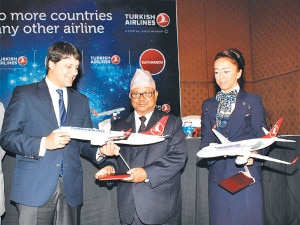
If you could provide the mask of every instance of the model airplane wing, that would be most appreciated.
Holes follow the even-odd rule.
[[[212,130],[217,137],[221,142],[222,144],[229,143],[231,142],[219,132],[215,129],[213,128]]]
[[[103,116],[111,115],[111,114],[115,113],[119,114],[120,112],[125,110],[125,108],[123,107],[119,107],[121,108],[118,108],[110,110],[103,112],[98,112],[94,109],[91,109],[91,111],[93,115],[98,117]]]
[[[252,158],[255,158],[264,160],[271,161],[275,162],[280,163],[291,165],[295,164],[299,159],[299,157],[297,157],[291,162],[289,162],[281,160],[271,157],[258,154],[250,153],[247,155]]]
[[[114,143],[118,144],[133,145],[144,145],[156,143],[161,142],[165,140],[165,138],[164,136],[160,136],[150,135],[138,133],[131,133],[131,134],[127,139],[114,141]]]

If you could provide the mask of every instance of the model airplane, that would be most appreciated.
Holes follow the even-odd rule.
[[[297,157],[291,162],[281,160],[259,154],[252,153],[251,151],[260,150],[269,146],[276,141],[287,142],[296,142],[293,140],[284,139],[277,137],[278,131],[282,122],[283,118],[280,118],[269,132],[263,128],[266,135],[260,138],[255,138],[241,141],[231,142],[220,133],[214,129],[212,129],[215,134],[221,142],[221,144],[212,145],[202,148],[197,154],[198,157],[203,158],[211,158],[225,156],[238,156],[236,159],[236,164],[245,164],[248,160],[249,157],[254,158],[276,162],[278,163],[289,164],[289,165],[294,164],[298,161],[299,157]]]
[[[136,133],[132,133],[130,128],[128,131],[110,131],[92,128],[71,127],[63,126],[58,131],[68,132],[70,134],[70,138],[75,139],[86,140],[90,141],[92,145],[96,145],[101,146],[110,141],[111,141],[117,144],[136,145],[144,145],[156,143],[164,141],[167,136],[164,136],[163,133],[165,127],[169,116],[164,116],[149,130],[144,132]]]
[[[125,110],[125,108],[123,107],[119,108],[118,108],[110,110],[103,112],[97,112],[96,110],[92,109],[91,110],[92,114],[96,116],[105,116],[110,115],[114,113],[120,114],[120,112]]]

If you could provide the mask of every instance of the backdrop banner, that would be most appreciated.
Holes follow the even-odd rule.
[[[96,128],[99,122],[109,118],[113,111],[117,111],[119,117],[128,114],[131,110],[130,101],[128,95],[131,78],[137,68],[149,70],[156,82],[159,93],[157,108],[175,115],[180,116],[180,98],[177,35],[176,0],[149,0],[145,1],[135,0],[55,0],[51,1],[29,0],[0,0],[0,91],[0,99],[7,107],[14,87],[40,81],[45,75],[45,57],[49,46],[58,41],[66,41],[75,45],[81,50],[83,57],[79,78],[76,87],[80,92],[89,97],[93,124]]]

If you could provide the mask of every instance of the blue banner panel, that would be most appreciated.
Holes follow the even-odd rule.
[[[45,75],[45,57],[49,46],[58,41],[66,41],[75,45],[81,50],[83,57],[81,68],[81,74],[75,87],[89,98],[93,123],[96,128],[98,123],[110,117],[113,111],[118,111],[120,116],[127,114],[131,111],[130,101],[128,97],[130,80],[137,68],[142,68],[150,71],[156,82],[159,93],[157,108],[175,115],[180,116],[180,101],[176,9],[176,0],[149,0],[145,1],[135,0],[59,0],[48,1],[32,0],[1,0],[0,19],[0,99],[6,107],[15,86],[40,81]]]

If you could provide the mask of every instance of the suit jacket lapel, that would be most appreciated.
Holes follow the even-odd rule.
[[[53,106],[52,99],[50,95],[48,87],[44,78],[41,82],[38,83],[38,91],[39,99],[41,100],[40,103],[45,114],[49,114],[49,117],[52,122],[53,120],[53,124],[57,124],[57,128],[59,126],[57,122],[56,116],[55,113]]]
[[[210,118],[210,122],[211,120],[214,124],[213,125],[217,124],[216,123],[216,115],[218,107],[218,103],[219,103],[218,101],[214,99],[212,103],[206,106],[208,107],[204,109],[204,110],[208,111],[208,115]]]
[[[158,121],[159,121],[160,118],[158,110],[155,109],[152,114],[148,123],[147,122],[146,130],[148,130]]]
[[[135,122],[134,113],[131,113],[126,120],[126,124],[124,128],[123,128],[125,131],[131,128],[133,132],[136,132],[136,127]]]
[[[67,120],[66,125],[69,126],[67,125],[71,124],[71,116],[69,115],[76,115],[76,109],[78,106],[77,104],[73,104],[77,102],[76,99],[76,97],[74,95],[74,90],[71,88],[67,88],[68,98],[67,115]]]
[[[230,117],[234,117],[234,120],[229,120],[226,127],[228,128],[226,129],[231,131],[230,137],[231,136],[233,136],[238,130],[244,119],[246,112],[247,108],[247,104],[245,101],[246,96],[246,92],[242,90],[240,90],[236,100],[235,108]]]

